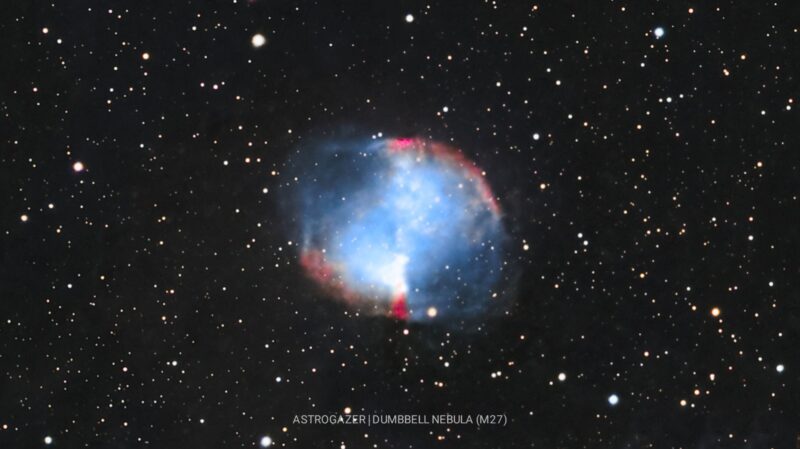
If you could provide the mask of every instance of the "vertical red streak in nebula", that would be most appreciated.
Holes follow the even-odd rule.
[[[407,305],[405,294],[401,292],[396,295],[392,301],[390,315],[398,319],[403,320],[407,319],[409,315]]]

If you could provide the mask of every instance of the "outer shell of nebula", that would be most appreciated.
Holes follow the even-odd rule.
[[[310,277],[326,289],[329,295],[342,299],[360,312],[385,314],[401,319],[415,320],[466,319],[479,316],[493,303],[494,289],[501,273],[501,249],[504,239],[500,210],[480,169],[455,150],[441,144],[415,139],[387,139],[333,144],[314,150],[300,168],[297,182],[301,241],[301,262]]]

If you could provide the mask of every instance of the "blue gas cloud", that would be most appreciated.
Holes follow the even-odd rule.
[[[500,210],[480,170],[458,152],[441,144],[418,139],[383,139],[332,144],[310,151],[299,168],[296,182],[301,261],[310,276],[333,295],[345,300],[360,311],[379,313],[416,321],[472,318],[486,310],[497,295],[493,290],[502,272],[502,248],[505,238]]]

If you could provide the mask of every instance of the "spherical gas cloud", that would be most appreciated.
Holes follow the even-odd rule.
[[[315,150],[299,170],[296,201],[300,226],[301,262],[308,275],[327,290],[328,294],[346,301],[358,311],[385,314],[400,319],[432,321],[474,317],[487,309],[497,295],[493,290],[501,274],[502,245],[505,238],[500,209],[481,170],[459,152],[443,144],[419,139],[384,139],[331,144]]]

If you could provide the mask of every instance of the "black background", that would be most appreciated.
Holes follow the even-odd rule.
[[[286,448],[564,447],[713,447],[792,448],[800,430],[798,264],[798,199],[797,106],[798,7],[792,2],[454,2],[108,1],[9,2],[0,13],[0,184],[3,194],[0,228],[0,448],[42,447],[48,435],[54,447],[256,447],[264,434]],[[418,136],[453,144],[485,170],[500,204],[511,240],[504,259],[516,275],[504,280],[511,313],[468,328],[413,325],[379,317],[357,317],[310,285],[299,267],[293,216],[285,214],[290,155],[307,143],[380,133],[386,136]],[[316,426],[291,424],[294,414],[339,413],[348,406],[356,413],[506,413],[507,427],[443,426]],[[254,33],[263,33],[269,42],[259,49],[249,43]],[[657,40],[652,30],[661,25],[666,33]]]

